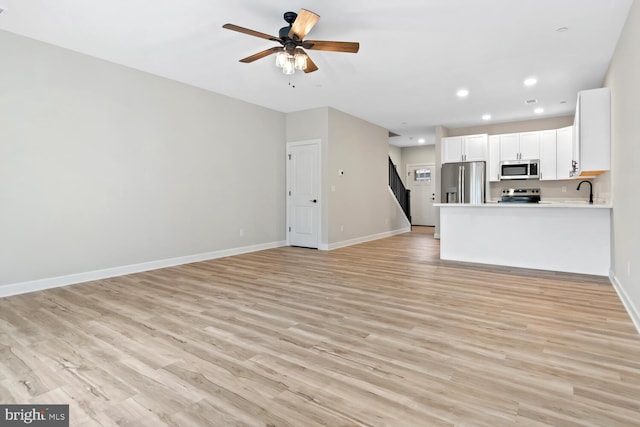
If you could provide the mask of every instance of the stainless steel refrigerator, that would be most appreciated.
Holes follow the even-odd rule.
[[[442,203],[458,203],[481,204],[485,202],[486,174],[486,165],[484,161],[479,161],[475,162],[447,163],[442,165],[441,174],[441,199]]]

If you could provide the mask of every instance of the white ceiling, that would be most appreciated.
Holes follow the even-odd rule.
[[[0,28],[5,30],[284,112],[329,106],[389,129],[402,136],[391,139],[398,146],[415,145],[421,137],[433,143],[434,125],[460,127],[483,124],[481,116],[490,112],[493,123],[572,114],[577,91],[601,86],[632,0],[305,0],[217,0],[0,0]],[[268,57],[247,65],[237,60],[276,45],[270,41],[223,29],[222,24],[231,23],[277,36],[279,28],[286,25],[282,13],[310,9],[322,16],[307,39],[361,42],[359,54],[308,51],[320,70],[309,74],[297,72],[291,79],[274,66],[274,57]],[[523,101],[534,98],[546,112],[537,116]],[[471,92],[467,99],[458,99],[454,93],[463,86]],[[525,89],[523,79],[535,75],[539,84]],[[559,27],[568,27],[568,31],[556,32]]]

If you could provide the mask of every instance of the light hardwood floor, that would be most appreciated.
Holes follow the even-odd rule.
[[[640,426],[640,339],[613,288],[602,278],[440,262],[438,244],[424,227],[414,232],[329,252],[297,248],[282,248],[0,299],[0,401],[4,403],[70,403],[72,425],[183,426],[490,426]]]

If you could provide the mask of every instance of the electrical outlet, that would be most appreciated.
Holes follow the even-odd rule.
[[[239,235],[240,237],[244,236],[244,229],[240,228],[239,231]]]
[[[389,219],[387,218],[385,218],[385,224],[386,226],[389,222]]]
[[[630,277],[631,277],[631,266],[629,260],[627,263],[627,276]]]
[[[343,232],[344,230],[344,225],[341,225],[340,227],[340,231]]]
[[[566,193],[567,192],[567,188],[566,186],[562,186],[561,189],[562,193]]]
[[[335,185],[331,185],[331,192],[335,192],[336,191],[336,187]]]

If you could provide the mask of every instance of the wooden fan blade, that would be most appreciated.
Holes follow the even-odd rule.
[[[310,40],[306,40],[301,44],[304,48],[312,50],[317,50],[330,51],[352,53],[357,53],[359,50],[359,42],[348,42],[326,41]]]
[[[318,68],[316,64],[312,61],[308,54],[307,55],[307,65],[305,69],[304,70],[305,73],[310,73],[318,70]]]
[[[282,43],[280,38],[256,31],[228,23],[224,25],[223,24],[223,28],[249,35],[257,37]]]
[[[239,61],[245,63],[250,63],[257,60],[270,55],[282,49],[282,48],[278,47],[274,47],[260,52],[245,58],[244,58]]]
[[[293,23],[290,31],[288,35],[290,39],[298,40],[302,40],[309,32],[317,22],[320,16],[312,12],[305,9],[301,9],[296,19]]]

